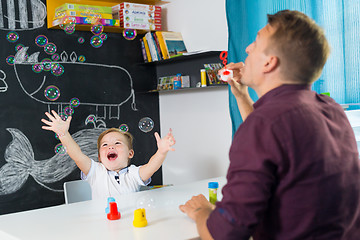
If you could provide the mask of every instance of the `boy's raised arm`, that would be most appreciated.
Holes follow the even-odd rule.
[[[45,115],[50,119],[48,120],[42,119],[40,120],[48,126],[42,126],[42,129],[49,130],[55,132],[58,136],[61,142],[65,148],[70,157],[74,160],[76,164],[83,173],[87,175],[90,169],[91,165],[91,161],[89,157],[83,154],[78,144],[74,140],[68,131],[72,117],[70,115],[66,121],[62,120],[60,116],[53,110],[51,110],[52,115],[46,111]]]
[[[168,133],[164,138],[160,138],[159,134],[156,131],[155,134],[154,133],[157,143],[158,151],[152,156],[147,164],[141,166],[139,170],[140,178],[144,181],[148,180],[161,166],[166,157],[168,151],[175,151],[175,149],[171,147],[176,143],[174,142],[176,142],[173,136],[172,132],[171,128]]]

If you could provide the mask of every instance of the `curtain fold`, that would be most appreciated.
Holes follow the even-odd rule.
[[[359,68],[360,64],[360,44],[357,42],[360,35],[360,1],[332,0],[269,0],[265,1],[257,0],[226,0],[226,12],[227,16],[229,37],[228,48],[228,62],[235,62],[244,61],[247,55],[244,50],[255,38],[258,30],[265,26],[267,22],[267,14],[272,14],[278,11],[286,9],[301,11],[316,21],[324,30],[331,47],[331,54],[320,77],[313,85],[312,89],[319,93],[329,92],[331,97],[340,104],[350,104],[350,109],[359,109],[358,103],[360,103],[360,72]],[[229,102],[230,114],[232,121],[233,135],[242,121],[235,99],[231,92],[229,86]],[[250,95],[255,102],[258,99],[255,92],[251,88]]]

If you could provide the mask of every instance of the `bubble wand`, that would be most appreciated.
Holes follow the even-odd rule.
[[[229,79],[233,77],[233,71],[226,68],[228,52],[226,51],[222,51],[220,54],[220,59],[222,60],[224,67],[223,69],[219,71],[220,79],[223,81],[227,82]]]

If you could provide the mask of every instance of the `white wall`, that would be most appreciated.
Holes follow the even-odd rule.
[[[162,134],[166,134],[169,128],[172,128],[176,139],[175,152],[170,152],[163,165],[163,184],[179,184],[219,176],[225,176],[229,165],[228,152],[231,142],[231,124],[228,106],[228,92],[227,87],[214,88],[186,90],[175,92],[161,92],[159,97],[160,105],[160,125]],[[168,4],[163,6],[164,12],[163,24],[164,30],[181,32],[183,36],[188,51],[207,50],[227,50],[227,43],[228,39],[225,9],[225,0],[210,1],[206,0],[173,0]]]

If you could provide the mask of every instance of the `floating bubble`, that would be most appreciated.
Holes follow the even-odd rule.
[[[100,37],[103,41],[107,40],[108,36],[106,33],[102,33],[101,35],[100,33]]]
[[[69,35],[74,33],[75,31],[75,26],[77,25],[73,24],[67,24],[65,25],[64,26],[64,30],[66,34],[70,34]]]
[[[52,55],[51,58],[53,61],[58,61],[60,58],[59,54],[56,53]]]
[[[72,98],[70,101],[70,105],[75,108],[79,106],[80,104],[80,100],[77,98]]]
[[[63,74],[64,72],[64,68],[61,64],[57,63],[53,63],[51,69],[51,73],[55,76],[59,76]]]
[[[83,44],[85,41],[86,40],[82,37],[79,37],[78,39],[78,43]]]
[[[43,70],[44,71],[50,71],[52,67],[53,64],[52,63],[51,59],[47,58],[46,58],[41,61],[41,62]]]
[[[72,106],[68,106],[64,108],[64,112],[66,114],[64,115],[71,116],[74,114],[74,108],[73,110]]]
[[[88,123],[95,123],[96,122],[96,118],[95,115],[89,115],[85,121],[86,126]]]
[[[59,139],[59,138],[58,134],[55,133],[55,137],[58,141]]]
[[[15,47],[16,52],[17,51],[21,50],[24,46],[23,44],[17,44]]]
[[[137,199],[136,204],[136,209],[142,208],[147,209],[152,209],[156,208],[156,200],[149,194],[145,194]]]
[[[81,62],[85,62],[86,59],[84,55],[81,55],[78,57],[78,61]]]
[[[59,25],[60,28],[64,30],[66,26],[73,25],[77,24],[76,23],[76,18],[74,17],[67,16],[63,17],[60,24]]]
[[[66,121],[68,117],[64,112],[62,112],[58,114],[60,118],[64,121]]]
[[[56,145],[54,149],[56,154],[60,155],[64,155],[66,154],[66,150],[64,146],[60,143]]]
[[[143,117],[145,118],[142,118],[139,122],[138,126],[140,130],[146,133],[149,132],[153,129],[154,125],[154,123],[152,119],[148,117]]]
[[[44,47],[48,42],[48,41],[47,37],[43,35],[40,35],[36,37],[35,40],[35,44],[40,47]]]
[[[134,29],[124,29],[123,32],[123,37],[128,40],[133,40],[135,39],[137,35],[137,31]]]
[[[52,43],[48,43],[44,46],[44,50],[47,54],[51,55],[54,54],[57,50],[56,45]]]
[[[11,55],[7,57],[6,60],[7,64],[10,65],[14,65],[15,61],[15,57],[12,55]]]
[[[7,40],[12,43],[16,42],[19,38],[19,37],[18,33],[14,32],[9,32],[7,35]]]
[[[95,35],[91,37],[90,42],[91,46],[95,47],[93,48],[98,48],[102,46],[103,45],[103,41],[100,37],[100,36]]]
[[[42,66],[44,65],[40,64],[34,64],[32,65],[32,69],[35,73],[39,73],[42,72],[43,68]]]
[[[95,35],[99,35],[103,32],[104,28],[104,26],[100,23],[96,23],[92,25],[91,28],[91,32]]]
[[[119,129],[123,132],[128,132],[129,128],[127,125],[128,124],[121,124],[119,127]]]
[[[53,85],[51,85],[47,87],[44,91],[44,95],[48,100],[53,101],[57,100],[60,96],[60,92],[59,88]]]

